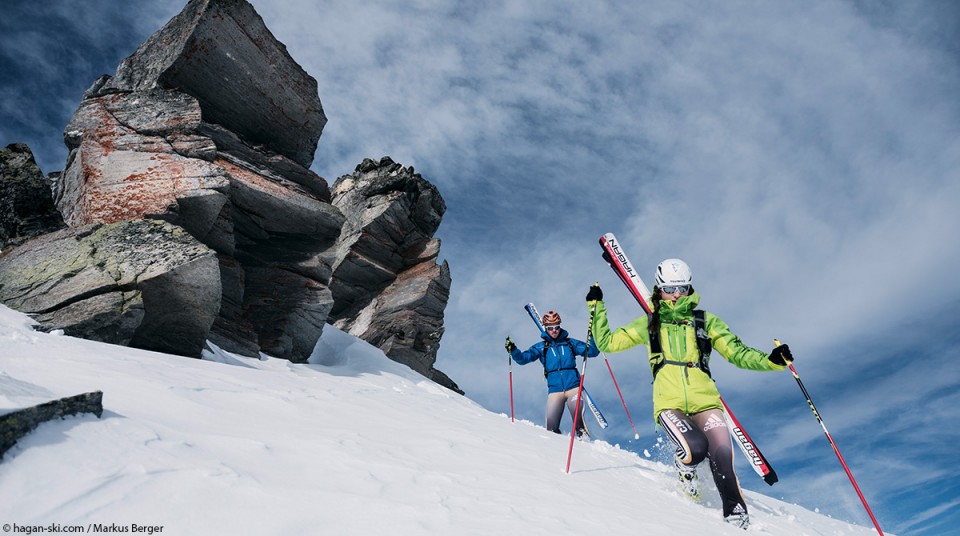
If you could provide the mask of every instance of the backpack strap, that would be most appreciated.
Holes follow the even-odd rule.
[[[659,317],[657,312],[652,312],[647,315],[648,320],[647,324],[651,353],[657,354],[662,353],[662,348],[660,343],[659,330]]]
[[[712,376],[709,369],[709,357],[712,351],[712,346],[706,328],[705,311],[697,309],[693,311],[695,328],[695,332],[699,355],[699,368],[705,372],[712,380]]]
[[[577,370],[576,366],[570,367],[562,367],[552,370],[546,370],[546,358],[547,350],[550,345],[550,341],[548,340],[544,342],[543,351],[543,358],[542,362],[544,367],[544,378],[547,378],[549,374],[566,370]],[[574,358],[574,363],[576,363],[576,351],[569,339],[568,340],[561,344],[561,345],[565,344],[570,348]],[[579,379],[579,372],[578,377]]]

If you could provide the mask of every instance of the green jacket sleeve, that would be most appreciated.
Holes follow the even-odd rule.
[[[774,364],[768,359],[769,354],[745,345],[740,338],[732,333],[726,323],[711,313],[707,312],[705,317],[708,336],[714,349],[730,362],[740,368],[763,371],[782,370],[787,367]]]
[[[588,304],[591,313],[594,339],[601,352],[612,353],[620,352],[639,345],[648,343],[647,324],[647,316],[638,318],[629,324],[611,332],[608,323],[606,310],[603,301],[596,301],[595,306]]]

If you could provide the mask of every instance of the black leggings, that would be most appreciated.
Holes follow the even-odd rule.
[[[690,415],[675,409],[663,410],[657,419],[677,446],[676,457],[678,462],[692,468],[709,456],[710,466],[722,503],[724,517],[731,515],[738,504],[746,514],[746,507],[735,471],[732,442],[722,411],[716,408]]]

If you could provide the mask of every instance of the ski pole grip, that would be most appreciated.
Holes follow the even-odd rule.
[[[775,338],[773,339],[775,347],[781,345],[781,342],[777,339]]]

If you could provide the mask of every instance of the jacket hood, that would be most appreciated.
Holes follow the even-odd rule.
[[[699,303],[700,295],[695,291],[689,295],[680,297],[675,304],[668,301],[660,300],[659,314],[662,320],[671,321],[678,321],[690,318]]]

